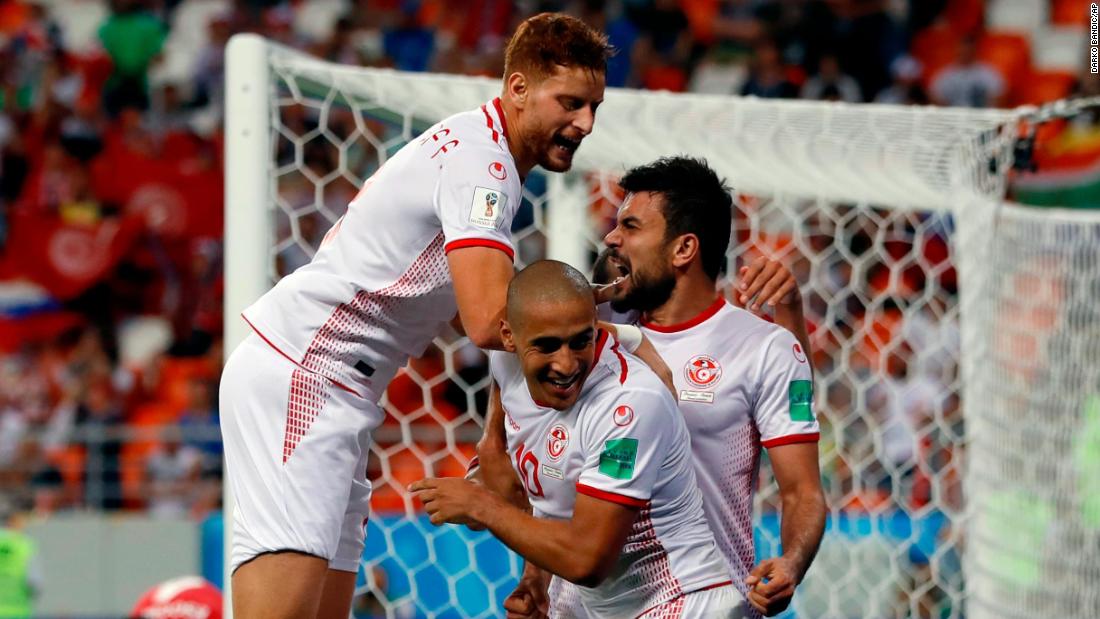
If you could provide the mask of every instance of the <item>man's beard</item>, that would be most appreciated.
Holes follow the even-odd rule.
[[[668,270],[654,277],[639,277],[637,272],[632,272],[630,276],[632,280],[629,292],[622,298],[614,299],[609,303],[614,311],[622,313],[632,311],[649,312],[662,306],[669,300],[676,284],[676,277],[672,271]]]

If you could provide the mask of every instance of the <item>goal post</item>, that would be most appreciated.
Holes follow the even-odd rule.
[[[792,607],[799,617],[939,616],[970,617],[1096,616],[1100,561],[1100,481],[1088,468],[1100,460],[1099,318],[1083,308],[1100,304],[1100,216],[1014,206],[1003,201],[1020,112],[788,101],[609,89],[595,125],[567,175],[531,173],[513,229],[518,266],[550,256],[587,270],[621,198],[613,181],[629,167],[676,153],[706,158],[734,189],[734,226],[727,272],[762,254],[785,261],[799,278],[813,335],[816,405],[822,425],[821,466],[830,516],[825,542]],[[372,172],[429,125],[499,95],[499,80],[340,66],[324,62],[251,35],[237,35],[228,47],[226,123],[226,351],[247,334],[239,312],[281,276],[310,259],[318,242]],[[386,419],[375,434],[368,474],[375,489],[359,583],[360,603],[388,616],[494,617],[518,576],[520,563],[488,534],[427,524],[403,488],[418,477],[461,474],[479,434],[487,386],[485,355],[452,333],[398,374],[383,400]],[[755,522],[759,557],[779,553],[779,499],[774,481],[763,466]],[[227,532],[233,502],[226,494]]]

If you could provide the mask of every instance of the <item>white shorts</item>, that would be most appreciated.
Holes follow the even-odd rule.
[[[646,611],[638,619],[694,619],[698,618],[731,619],[745,619],[751,616],[751,606],[743,596],[732,584],[705,589],[688,593]],[[578,586],[555,576],[551,581],[548,592],[551,601],[550,618],[555,619],[594,619],[598,617],[586,609],[578,593]]]
[[[640,615],[638,619],[694,619],[698,617],[729,619],[745,619],[749,617],[750,606],[748,602],[732,584],[719,587],[709,588],[683,595],[659,606],[651,608]],[[596,619],[596,615],[586,609],[577,590],[577,586],[554,575],[550,582],[550,587],[547,593],[550,597],[550,619]]]
[[[371,487],[366,477],[370,433],[384,417],[376,402],[345,390],[320,375],[301,368],[253,333],[234,351],[225,364],[220,385],[220,415],[226,461],[226,477],[233,495],[231,570],[264,553],[291,550],[325,558],[331,569],[357,572],[363,550]]]
[[[750,617],[751,605],[731,583],[724,586],[687,593],[662,605],[648,610],[638,617],[640,619],[703,619],[745,619]]]

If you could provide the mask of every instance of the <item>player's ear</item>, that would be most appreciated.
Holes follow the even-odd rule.
[[[694,234],[689,233],[678,236],[673,242],[672,251],[672,260],[673,266],[678,268],[686,266],[699,256],[700,252],[699,241],[698,237]]]
[[[515,353],[516,349],[514,338],[514,334],[507,320],[502,319],[500,328],[501,340],[505,351]]]
[[[518,72],[514,72],[506,77],[505,86],[506,93],[513,106],[519,109],[524,109],[529,92],[530,85],[527,78],[523,73]]]

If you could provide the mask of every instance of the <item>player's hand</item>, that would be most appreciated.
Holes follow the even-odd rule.
[[[542,570],[528,565],[515,590],[505,599],[504,604],[507,619],[546,619],[549,613],[548,582],[547,574]]]
[[[755,609],[766,616],[773,616],[783,611],[789,606],[798,582],[798,578],[793,564],[782,557],[764,560],[751,571],[745,582],[748,587],[748,600]]]
[[[459,524],[476,527],[483,525],[473,514],[477,507],[485,502],[486,498],[493,496],[479,484],[460,478],[427,478],[410,484],[408,490],[422,502],[432,524],[439,525],[446,523]]]
[[[759,313],[765,304],[772,307],[787,306],[801,311],[802,300],[797,281],[789,269],[781,263],[763,256],[753,260],[750,264],[739,269],[739,280],[733,294],[736,305]]]

